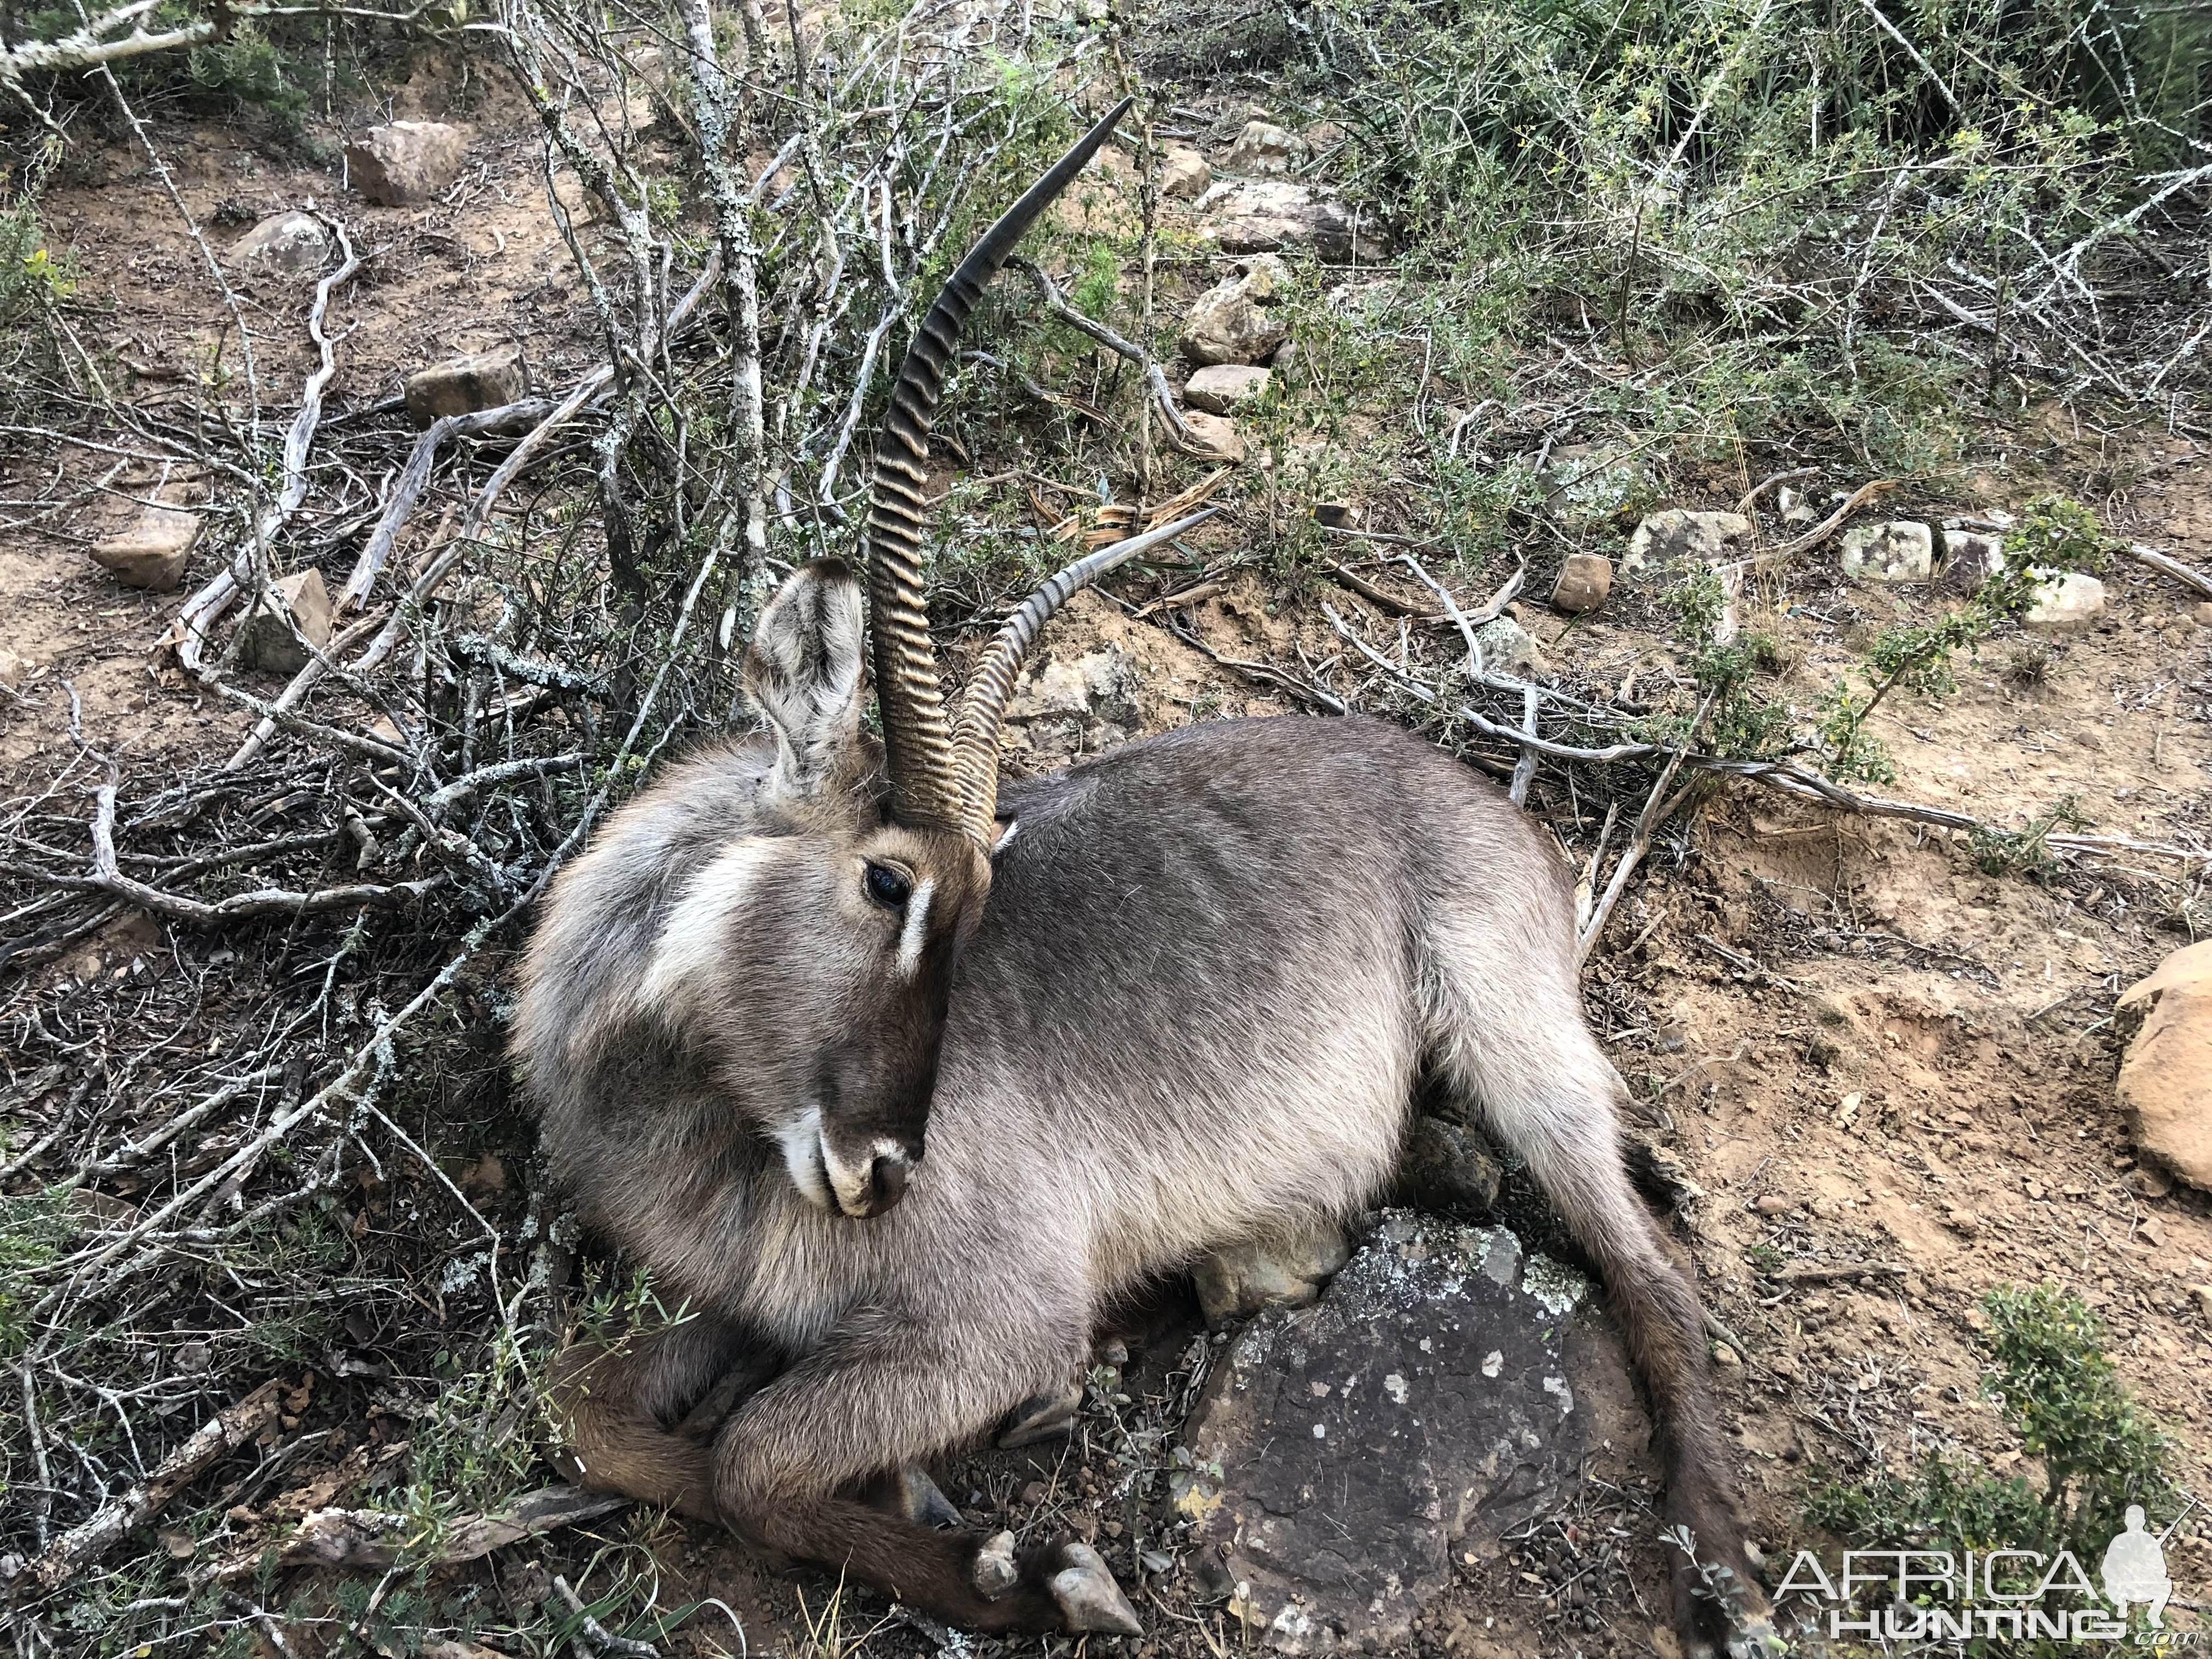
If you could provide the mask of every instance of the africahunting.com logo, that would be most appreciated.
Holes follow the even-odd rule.
[[[2164,1542],[2172,1531],[2148,1532],[2143,1507],[2132,1504],[2125,1512],[2125,1529],[2113,1538],[2098,1564],[2101,1590],[2071,1550],[2044,1552],[2008,1548],[1981,1551],[1881,1548],[1845,1551],[1833,1575],[1812,1552],[1799,1551],[1777,1593],[1778,1601],[1801,1596],[1811,1601],[1820,1627],[1832,1639],[1857,1636],[1875,1642],[1962,1642],[2002,1638],[2015,1641],[2114,1642],[2149,1648],[2212,1647],[2207,1632],[2168,1630],[2164,1615],[2175,1590],[2165,1562]]]

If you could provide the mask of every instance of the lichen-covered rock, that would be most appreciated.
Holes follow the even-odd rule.
[[[2056,630],[2085,627],[2103,613],[2106,601],[2105,586],[2098,578],[2078,571],[2062,572],[2033,568],[2033,573],[2042,578],[2035,590],[2035,597],[2022,619],[2027,624]]]
[[[323,223],[312,214],[301,211],[289,211],[263,219],[242,235],[230,248],[226,263],[240,272],[265,271],[295,276],[317,272],[330,252],[330,236]]]
[[[1897,520],[1848,529],[1841,538],[1840,565],[1845,579],[1861,582],[1898,583],[1929,581],[1934,571],[1934,540],[1928,525],[1916,520]]]
[[[1389,240],[1371,220],[1364,221],[1347,205],[1307,185],[1283,180],[1253,179],[1217,185],[1200,200],[1206,225],[1224,252],[1239,253],[1310,248],[1323,259],[1343,262],[1357,254],[1364,260],[1389,253]]]
[[[1241,262],[1230,276],[1200,295],[1188,313],[1177,343],[1184,356],[1196,365],[1256,364],[1269,357],[1289,336],[1289,322],[1278,303],[1285,295],[1291,277],[1279,258],[1262,254]]]
[[[1936,575],[1937,592],[1951,597],[1972,597],[1992,577],[2001,574],[2006,567],[2001,538],[1994,535],[1947,529],[1943,537],[1943,559]]]
[[[1541,671],[1544,663],[1534,638],[1510,617],[1498,617],[1475,631],[1475,641],[1482,653],[1484,666],[1492,672],[1516,676]]]
[[[520,347],[511,344],[484,352],[459,356],[418,372],[408,379],[404,391],[410,417],[419,430],[441,417],[474,413],[520,401],[529,396],[531,381]]]
[[[1267,392],[1272,377],[1268,368],[1241,364],[1218,364],[1201,368],[1192,374],[1184,389],[1184,399],[1193,407],[1218,415],[1227,415]]]
[[[361,138],[344,146],[349,185],[378,204],[406,205],[429,201],[447,189],[459,176],[467,147],[467,134],[460,128],[443,123],[400,120],[370,128]]]
[[[1138,699],[1142,676],[1136,657],[1121,647],[1109,645],[1077,657],[1035,659],[1023,670],[1006,702],[1003,721],[1013,742],[1036,764],[1058,764],[1120,746],[1134,737],[1142,720]]]
[[[1631,573],[1652,566],[1663,566],[1685,559],[1710,563],[1748,554],[1754,528],[1748,517],[1732,512],[1673,508],[1649,514],[1632,534],[1622,564]]]
[[[1224,169],[1231,173],[1252,176],[1286,173],[1303,163],[1309,155],[1305,142],[1300,136],[1268,122],[1256,119],[1248,122],[1222,161]]]
[[[2140,1012],[2142,1023],[2129,1044],[2116,1085],[2119,1100],[2133,1123],[2138,1146],[2179,1179],[2203,1190],[2212,1190],[2212,940],[2175,951],[2149,975],[2123,994],[2118,1005],[2124,1016]]]
[[[1313,1308],[1265,1312],[1219,1356],[1183,1437],[1189,1462],[1171,1478],[1176,1504],[1204,1541],[1225,1551],[1231,1611],[1270,1646],[1290,1654],[1409,1650],[1412,1619],[1452,1583],[1454,1556],[1502,1554],[1505,1536],[1573,1492],[1584,1449],[1594,1441],[1588,1397],[1595,1389],[1618,1400],[1628,1387],[1620,1352],[1590,1310],[1592,1290],[1580,1274],[1523,1249],[1516,1236],[1389,1211]]]

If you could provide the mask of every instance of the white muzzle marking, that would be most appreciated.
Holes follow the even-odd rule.
[[[813,1204],[826,1210],[839,1209],[823,1175],[829,1165],[828,1146],[821,1133],[821,1111],[819,1106],[811,1104],[798,1116],[775,1132],[790,1180],[801,1194]]]

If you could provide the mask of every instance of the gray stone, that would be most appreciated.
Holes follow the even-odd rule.
[[[1571,614],[1580,614],[1599,608],[1609,596],[1613,578],[1613,562],[1604,556],[1579,552],[1567,557],[1549,601],[1555,609]]]
[[[289,211],[261,220],[234,244],[226,258],[233,269],[241,272],[264,271],[284,275],[310,275],[319,271],[330,251],[330,235],[322,222],[311,213]]]
[[[509,345],[459,357],[416,373],[407,380],[404,392],[409,415],[418,429],[426,428],[440,417],[469,414],[518,402],[530,396],[530,376],[520,346]]]
[[[1324,1223],[1310,1232],[1293,1237],[1251,1241],[1228,1248],[1199,1261],[1193,1269],[1194,1283],[1208,1325],[1214,1329],[1273,1306],[1305,1307],[1316,1300],[1328,1280],[1344,1266],[1351,1252],[1340,1227]]]
[[[1223,167],[1231,173],[1250,176],[1282,174],[1290,172],[1307,160],[1307,145],[1302,137],[1278,125],[1257,119],[1249,121],[1223,159]]]
[[[1841,538],[1840,565],[1845,579],[1859,582],[1903,583],[1929,581],[1934,571],[1934,542],[1929,526],[1917,520],[1896,520],[1845,530]]]
[[[1740,556],[1748,551],[1754,528],[1747,516],[1730,512],[1668,509],[1645,516],[1632,535],[1622,566],[1630,572],[1686,560],[1711,562]]]
[[[320,571],[312,567],[273,582],[274,594],[283,609],[282,615],[264,606],[256,611],[245,624],[240,651],[240,659],[267,672],[292,676],[306,667],[312,658],[307,644],[320,648],[329,645],[334,628],[334,612]]]
[[[1203,367],[1192,374],[1184,390],[1185,401],[1194,407],[1218,415],[1230,415],[1243,404],[1264,394],[1271,381],[1268,368],[1239,364],[1219,364]]]
[[[344,154],[350,186],[375,203],[386,205],[415,204],[433,199],[451,185],[460,173],[468,137],[461,128],[441,123],[401,120],[372,127],[361,138],[345,144]]]
[[[1498,617],[1475,631],[1476,643],[1481,651],[1486,669],[1492,672],[1519,675],[1541,671],[1543,662],[1535,641],[1518,623],[1510,617]]]
[[[202,525],[200,513],[167,503],[144,506],[130,531],[97,541],[90,550],[91,559],[125,585],[159,592],[173,592],[180,583],[188,553],[196,541]]]
[[[1196,365],[1255,364],[1269,357],[1289,336],[1289,322],[1277,304],[1287,291],[1290,274],[1279,258],[1263,254],[1240,263],[1231,276],[1202,294],[1192,305],[1179,337],[1179,349]]]
[[[1817,521],[1818,513],[1801,491],[1787,484],[1778,488],[1775,499],[1778,514],[1784,523],[1794,525],[1810,525]]]
[[[1993,535],[1947,529],[1943,538],[1944,556],[1936,575],[1936,591],[1949,596],[1969,597],[1978,592],[1987,580],[2003,573],[2005,563],[2001,538]]]
[[[1592,1308],[1592,1287],[1577,1273],[1524,1250],[1516,1236],[1389,1211],[1313,1309],[1266,1312],[1220,1354],[1183,1438],[1188,1463],[1170,1476],[1177,1509],[1194,1522],[1201,1554],[1224,1552],[1232,1612],[1271,1646],[1288,1654],[1408,1650],[1413,1619],[1452,1585],[1455,1557],[1502,1555],[1506,1535],[1573,1496],[1583,1453],[1622,1426],[1592,1420],[1631,1396],[1623,1357]]]
[[[1213,187],[1199,204],[1206,211],[1206,224],[1224,252],[1238,253],[1310,248],[1322,258],[1335,261],[1379,257],[1390,252],[1390,241],[1371,221],[1364,220],[1344,204],[1309,186],[1284,180],[1248,180]]]
[[[1486,1221],[1497,1201],[1504,1170],[1492,1148],[1480,1133],[1438,1117],[1418,1116],[1401,1158],[1399,1176],[1393,1201],[1465,1222]]]
[[[2022,620],[2028,625],[2058,630],[2086,626],[2104,612],[2106,600],[2105,587],[2100,580],[2081,572],[2060,572],[2032,566],[2032,573],[2041,578],[2035,590],[2035,597]]]
[[[1188,199],[1201,197],[1212,183],[1212,168],[1200,152],[1188,146],[1170,144],[1164,154],[1159,187],[1164,197],[1171,199]]]

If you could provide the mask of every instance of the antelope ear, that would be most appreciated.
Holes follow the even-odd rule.
[[[857,739],[864,639],[861,588],[842,560],[823,558],[794,570],[765,609],[744,665],[744,688],[752,703],[767,718],[778,740],[778,760],[769,787],[778,796],[805,796],[817,792],[835,775]]]

